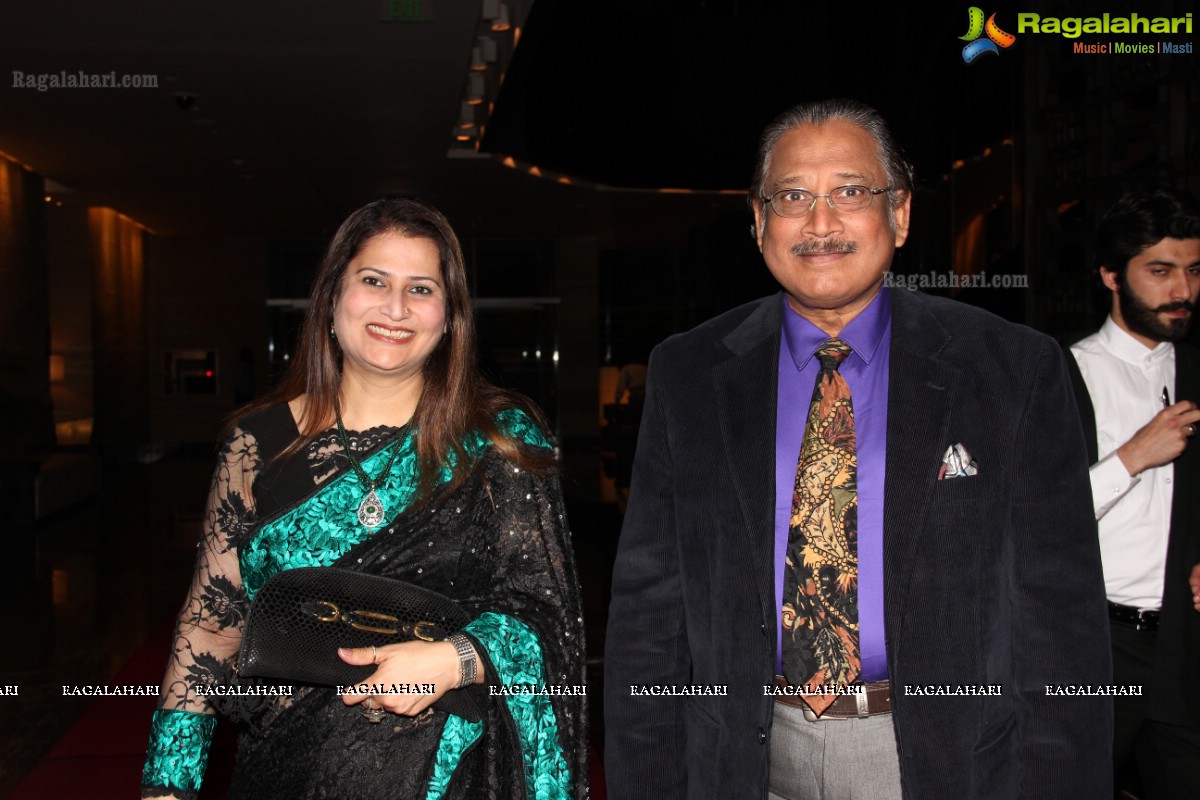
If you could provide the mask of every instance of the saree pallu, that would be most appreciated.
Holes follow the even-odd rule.
[[[296,687],[292,696],[262,700],[224,699],[212,704],[242,722],[231,798],[419,798],[423,800],[550,800],[587,798],[587,726],[584,684],[583,626],[576,573],[557,478],[531,474],[509,463],[482,440],[466,444],[474,467],[465,483],[453,493],[438,492],[429,503],[410,509],[416,462],[410,437],[359,455],[368,474],[376,474],[394,447],[401,447],[391,478],[379,492],[392,520],[372,533],[361,528],[353,514],[364,491],[344,458],[332,460],[339,468],[317,485],[299,459],[265,468],[253,487],[261,521],[238,549],[243,581],[250,598],[272,573],[295,566],[337,566],[413,583],[454,598],[473,618],[463,631],[476,643],[489,685],[481,724],[431,709],[415,718],[389,714],[381,724],[367,723],[359,706],[346,707],[332,688]],[[243,426],[256,435],[266,465],[291,434],[251,417]],[[544,439],[521,412],[507,412],[498,420],[505,431],[533,446],[545,446]]]

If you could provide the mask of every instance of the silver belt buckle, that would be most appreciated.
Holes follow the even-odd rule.
[[[857,714],[859,718],[867,718],[869,715],[869,707],[866,686],[863,684],[857,684],[861,687],[861,691],[854,694],[856,705]]]
[[[870,716],[866,685],[861,683],[850,684],[861,687],[861,691],[853,694],[856,706],[856,717],[861,718],[866,718]],[[818,718],[814,711],[804,702],[801,709],[806,721],[813,722],[821,722],[831,720],[837,720],[849,718],[849,716],[844,714],[831,715],[827,712]]]

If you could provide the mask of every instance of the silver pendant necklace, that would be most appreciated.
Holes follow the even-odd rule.
[[[373,481],[367,474],[351,448],[341,416],[338,402],[335,396],[334,405],[338,434],[345,453],[362,485],[369,490],[357,508],[357,517],[360,523],[369,530],[379,527],[385,519],[385,508],[376,490],[390,472],[400,449],[399,443],[395,444],[387,462],[377,477]],[[404,428],[400,429],[402,436]]]

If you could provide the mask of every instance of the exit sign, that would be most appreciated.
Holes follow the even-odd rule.
[[[433,0],[381,0],[381,20],[389,22],[433,22]]]

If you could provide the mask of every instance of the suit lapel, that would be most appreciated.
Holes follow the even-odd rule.
[[[961,370],[939,357],[952,338],[929,308],[924,296],[894,289],[890,368],[884,516],[885,604],[889,638],[896,636],[912,567],[925,527],[932,488],[942,449],[953,443],[948,440],[953,394]],[[778,367],[782,311],[778,295],[767,299],[723,341],[730,355],[712,369],[721,441],[741,510],[743,532],[760,598],[768,609],[774,606],[774,543],[775,449]]]
[[[729,467],[742,515],[741,533],[748,549],[755,583],[767,610],[774,605],[774,539],[775,449],[778,367],[782,317],[781,298],[775,295],[765,299],[749,317],[722,341],[731,355],[713,368],[714,390],[725,460]]]
[[[913,566],[925,527],[933,486],[943,449],[954,442],[947,441],[954,389],[961,371],[939,358],[952,337],[929,309],[927,298],[909,291],[892,290],[893,314],[890,361],[884,517],[885,616],[889,639],[896,638]]]

